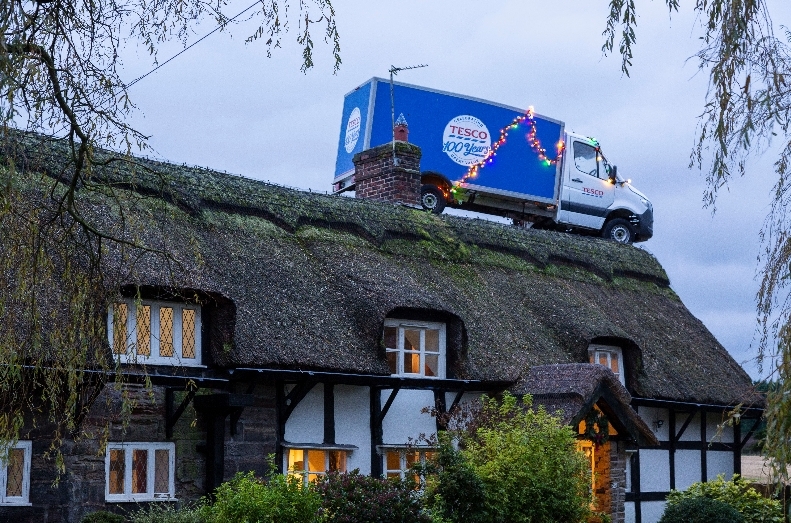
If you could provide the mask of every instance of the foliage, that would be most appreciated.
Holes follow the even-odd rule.
[[[664,513],[659,523],[742,523],[746,520],[733,508],[724,502],[710,498],[697,496],[684,498],[678,502],[673,504],[668,504]]]
[[[716,480],[694,483],[685,492],[673,491],[668,496],[667,501],[669,506],[677,504],[686,499],[704,497],[714,499],[727,504],[732,507],[743,516],[745,523],[782,523],[784,519],[781,503],[779,501],[766,498],[752,488],[748,482],[736,475],[729,481],[725,481],[723,475],[719,475]]]
[[[124,516],[105,511],[99,511],[88,514],[82,518],[81,523],[125,523],[125,519]]]
[[[56,468],[64,469],[59,443],[67,433],[80,438],[80,422],[106,382],[122,380],[109,354],[105,327],[107,298],[117,293],[123,272],[147,253],[154,253],[170,264],[169,253],[146,244],[126,225],[127,210],[142,198],[134,175],[120,183],[98,173],[99,168],[135,164],[130,153],[146,149],[146,136],[126,123],[135,109],[128,89],[139,80],[126,79],[120,52],[140,44],[157,64],[158,45],[176,39],[184,44],[202,22],[211,21],[223,30],[242,18],[227,14],[226,1],[183,0],[78,0],[74,2],[12,0],[0,3],[0,153],[0,254],[0,388],[0,443],[20,439],[26,412],[46,412]],[[313,29],[318,24],[334,54],[336,71],[340,63],[339,44],[334,8],[329,0],[303,1],[275,0],[254,3],[239,16],[260,21],[258,28],[247,41],[261,40],[270,52],[279,46],[295,16],[303,71],[313,66]],[[62,137],[62,155],[58,169],[30,184],[33,173],[16,171],[25,155],[19,146],[19,136],[32,139],[15,128]],[[91,197],[99,193],[115,207],[101,210],[115,219],[98,220]],[[123,392],[122,413],[133,410]]]
[[[304,486],[301,478],[294,475],[274,474],[266,481],[256,477],[252,472],[239,473],[231,480],[222,484],[216,489],[214,502],[200,506],[199,513],[206,523],[308,523],[320,521],[318,513],[321,506],[321,499],[312,484]]]
[[[316,490],[322,497],[322,509],[323,521],[330,523],[429,523],[431,519],[421,511],[422,505],[419,495],[415,490],[415,481],[411,479],[376,478],[360,474],[357,469],[350,473],[340,473],[334,472],[326,475],[316,486]]]
[[[760,368],[767,357],[772,363],[771,371],[780,387],[768,391],[766,412],[767,428],[764,451],[772,459],[773,474],[788,481],[788,467],[791,463],[791,447],[787,443],[791,437],[791,300],[789,270],[791,266],[791,209],[791,134],[791,90],[788,85],[791,68],[791,30],[781,26],[783,35],[776,35],[767,0],[697,0],[692,3],[698,16],[701,46],[696,56],[700,70],[708,75],[709,83],[690,166],[706,171],[707,188],[704,194],[705,205],[714,207],[718,194],[735,175],[744,176],[748,159],[766,151],[775,140],[780,140],[782,146],[775,163],[776,181],[772,191],[770,209],[761,232],[762,250],[759,257],[760,288],[757,294],[757,311],[759,327],[758,362]],[[627,75],[631,64],[637,18],[634,0],[609,0],[610,12],[607,18],[603,50],[605,54],[613,52],[616,38],[620,40],[618,51],[622,59],[622,70]],[[664,0],[671,14],[679,9],[681,0]]]
[[[590,476],[589,464],[577,449],[575,434],[556,417],[547,414],[543,408],[531,409],[531,397],[525,396],[523,405],[519,405],[515,397],[507,393],[500,400],[484,397],[478,409],[465,418],[470,421],[451,423],[460,447],[461,462],[445,449],[445,457],[450,465],[448,474],[431,479],[434,483],[429,493],[440,498],[429,501],[436,504],[442,517],[452,521],[478,521],[518,523],[558,522],[571,523],[585,521],[590,514],[589,480]],[[472,496],[479,496],[479,488],[470,471],[478,477],[483,485],[483,501],[481,510],[468,510],[466,517],[454,512],[453,501],[444,499],[441,493],[453,492],[457,500],[467,491]],[[454,469],[461,473],[459,479],[453,476]],[[448,484],[448,480],[458,481],[456,485]]]
[[[152,503],[141,509],[130,514],[128,517],[130,523],[205,523],[201,517],[197,507],[189,506],[178,507],[173,503],[164,503],[159,502]],[[119,523],[124,523],[122,519]]]
[[[453,446],[450,436],[446,433],[440,433],[438,451],[434,462],[428,463],[424,470],[420,471],[426,478],[424,497],[426,505],[430,508],[433,520],[449,523],[487,523],[489,519],[485,504],[486,496],[484,483],[462,453]]]

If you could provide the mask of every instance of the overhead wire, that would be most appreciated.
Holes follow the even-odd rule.
[[[130,82],[124,86],[127,89],[131,87],[140,81],[152,74],[189,50],[216,32],[222,29],[229,23],[233,22],[258,4],[261,0],[257,0],[233,17],[229,19],[224,23],[219,25],[199,39],[183,49],[179,52],[164,62],[158,65],[148,72]]]

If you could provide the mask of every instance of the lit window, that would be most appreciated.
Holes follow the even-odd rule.
[[[198,305],[161,302],[126,300],[112,306],[108,314],[108,333],[113,352],[125,363],[200,365],[201,311]]]
[[[623,360],[621,348],[611,346],[595,345],[589,345],[589,353],[590,363],[594,363],[603,365],[611,369],[613,373],[617,376],[620,382],[625,386],[625,378],[623,370]]]
[[[435,452],[433,449],[402,449],[386,449],[383,455],[383,468],[385,476],[389,478],[396,478],[405,479],[410,473],[413,467],[418,464],[423,465],[429,460],[433,459]],[[414,477],[415,481],[420,482],[421,478],[416,475]]]
[[[6,450],[0,453],[0,505],[29,505],[30,474],[32,451],[32,441],[20,441]]]
[[[393,320],[387,319],[384,325],[384,341],[387,359],[390,368],[391,374],[404,376],[445,378],[445,325],[441,323],[433,323]]]
[[[347,450],[333,449],[304,449],[288,448],[287,465],[288,474],[301,476],[305,483],[316,481],[328,472],[346,472]]]
[[[175,448],[173,443],[108,443],[105,462],[106,480],[105,501],[145,501],[174,499],[174,482]]]

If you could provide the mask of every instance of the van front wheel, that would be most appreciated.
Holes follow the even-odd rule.
[[[433,185],[423,185],[421,188],[421,197],[420,202],[423,209],[431,211],[434,214],[440,214],[444,211],[446,204],[445,195],[441,189]]]
[[[605,225],[602,235],[605,238],[613,240],[619,243],[626,244],[633,242],[635,237],[635,232],[633,226],[628,220],[621,218],[614,218]]]

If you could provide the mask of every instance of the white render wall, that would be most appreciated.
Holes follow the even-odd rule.
[[[428,413],[422,413],[421,409],[434,407],[434,392],[426,390],[405,390],[401,389],[398,393],[383,421],[382,427],[383,431],[383,445],[405,445],[409,443],[419,444],[421,436],[429,437],[436,433],[436,420]],[[383,390],[381,394],[381,405],[384,406],[392,390]]]
[[[323,442],[324,434],[324,384],[316,384],[309,392],[301,402],[297,405],[286,423],[285,432],[285,441],[292,443],[314,443],[319,444]],[[287,395],[293,387],[286,387]]]
[[[371,453],[370,448],[371,442],[370,419],[370,395],[368,387],[335,385],[334,389],[335,401],[335,441],[339,444],[345,444],[357,446],[358,450],[351,452],[347,459],[347,470],[359,469],[361,474],[371,474]]]
[[[670,489],[670,450],[645,448],[638,450],[640,474],[640,493],[667,493]],[[675,488],[683,491],[693,483],[701,481],[701,450],[693,449],[675,449]],[[670,411],[664,408],[638,406],[638,412],[660,442],[670,442],[669,420]],[[706,449],[706,476],[708,480],[714,479],[719,474],[724,474],[728,479],[733,473],[733,451],[716,450]],[[733,444],[733,429],[726,426],[723,431],[717,426],[723,422],[722,415],[712,412],[706,412],[706,442]],[[641,515],[641,523],[657,523],[664,512],[665,501],[643,501],[638,504]],[[679,440],[681,442],[701,442],[701,416],[696,412]],[[625,505],[625,523],[636,523],[637,503],[629,501]],[[679,431],[688,417],[688,413],[676,412],[675,431]]]

